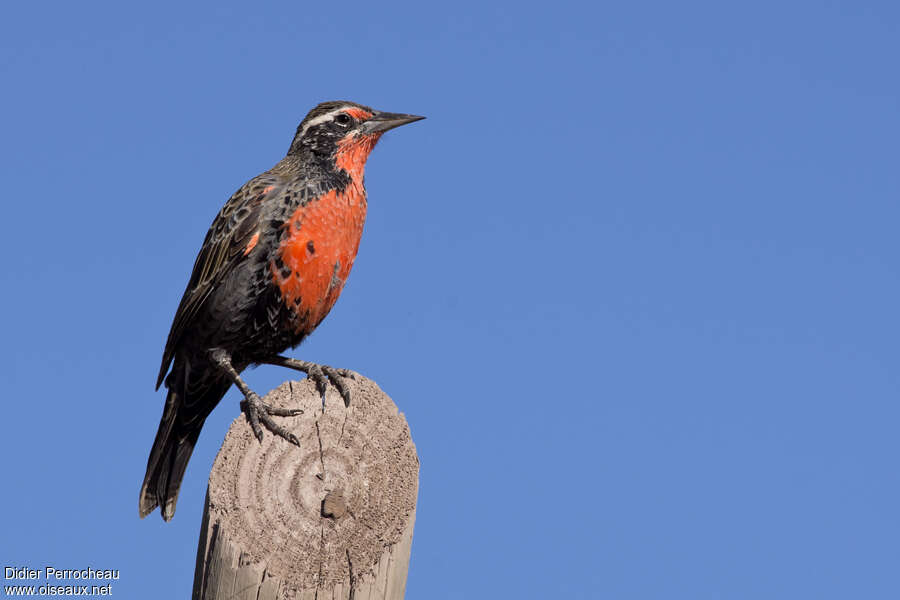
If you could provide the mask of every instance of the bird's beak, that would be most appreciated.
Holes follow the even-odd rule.
[[[424,119],[426,117],[406,114],[381,112],[377,113],[364,122],[361,128],[363,134],[382,133],[391,129],[410,123]]]

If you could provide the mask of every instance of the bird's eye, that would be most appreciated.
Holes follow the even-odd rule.
[[[344,113],[340,113],[334,118],[334,122],[340,126],[345,127],[349,125],[352,121],[351,117]]]

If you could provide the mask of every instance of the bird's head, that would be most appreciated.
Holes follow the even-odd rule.
[[[310,111],[300,124],[291,145],[289,154],[308,152],[334,161],[335,166],[346,171],[352,176],[361,176],[368,156],[383,133],[396,127],[423,119],[424,117],[406,114],[382,112],[359,104],[347,101],[328,101],[320,104]]]

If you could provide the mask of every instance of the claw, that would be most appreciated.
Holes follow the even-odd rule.
[[[210,350],[210,357],[241,391],[244,395],[245,399],[241,404],[253,432],[258,441],[262,442],[263,436],[261,423],[274,434],[298,446],[300,445],[298,438],[283,427],[274,422],[271,416],[294,416],[302,413],[303,409],[292,409],[272,407],[264,403],[260,397],[248,387],[232,364],[231,357],[228,352],[220,348]]]
[[[288,417],[289,416],[296,416],[304,413],[303,409],[294,409],[280,408],[268,406],[268,414],[272,416]]]
[[[272,407],[264,403],[257,394],[251,392],[246,398],[242,405],[254,434],[258,441],[262,442],[263,434],[260,424],[262,424],[274,434],[295,445],[301,446],[298,438],[282,426],[274,422],[271,416],[295,416],[302,413],[303,409],[288,409]]]
[[[291,368],[306,373],[308,378],[313,381],[319,394],[321,395],[324,409],[325,395],[329,381],[337,389],[344,401],[345,407],[349,407],[351,396],[350,390],[344,379],[356,379],[354,372],[348,369],[338,369],[328,366],[280,356],[276,356],[262,362]]]
[[[306,372],[309,379],[313,381],[319,394],[324,398],[327,388],[328,380],[324,371],[319,365],[311,364]]]
[[[337,389],[344,401],[346,407],[348,408],[350,404],[350,391],[343,381],[344,376],[337,370],[331,367],[323,365],[321,368],[330,381]]]
[[[258,410],[252,408],[249,402],[245,400],[245,401],[241,403],[242,407],[246,415],[252,431],[254,435],[261,444],[263,436],[259,421]]]

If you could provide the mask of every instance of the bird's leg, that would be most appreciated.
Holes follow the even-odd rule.
[[[245,400],[241,404],[253,432],[257,439],[261,442],[263,435],[260,423],[276,435],[295,445],[300,445],[298,437],[273,421],[272,416],[293,416],[303,413],[303,409],[288,409],[273,407],[266,404],[261,399],[241,378],[232,364],[230,355],[225,350],[215,349],[210,352],[211,359],[231,380],[245,396]]]
[[[338,391],[343,399],[346,407],[350,406],[350,391],[343,378],[355,379],[353,372],[346,369],[338,369],[328,366],[281,356],[273,356],[260,361],[261,363],[281,366],[297,370],[306,373],[309,379],[314,382],[319,393],[324,397],[328,382],[331,382]]]

